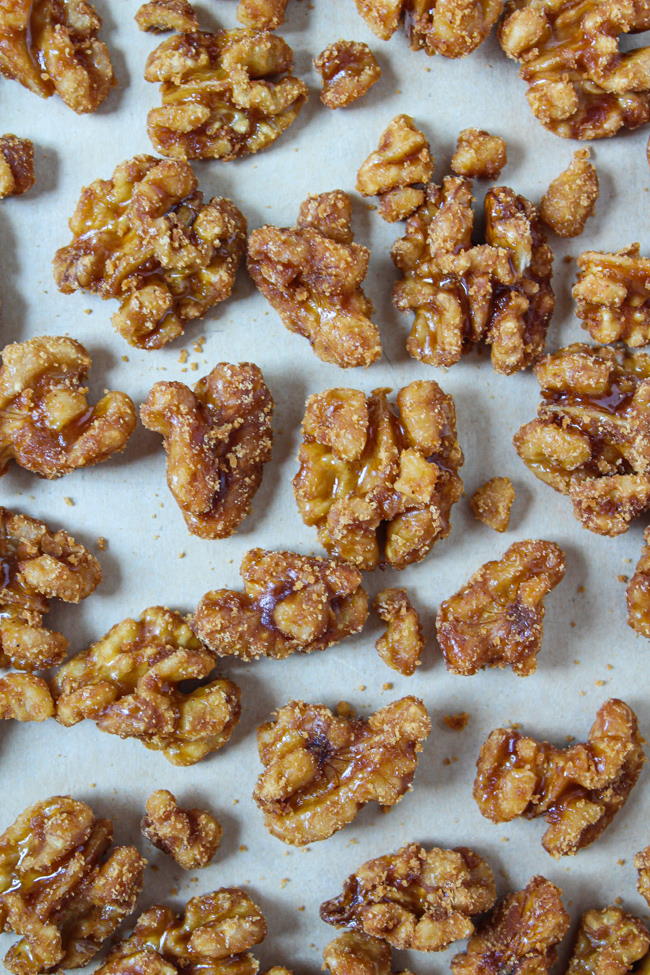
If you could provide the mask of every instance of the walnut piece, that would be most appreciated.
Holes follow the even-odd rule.
[[[475,929],[471,917],[489,910],[496,900],[496,889],[492,871],[487,863],[469,848],[446,849],[434,848],[427,850],[413,842],[392,853],[366,862],[345,881],[342,894],[322,904],[320,910],[321,919],[338,927],[345,926],[359,928],[366,934],[383,939],[395,948],[425,951],[441,951],[453,942],[470,936]]]
[[[12,134],[0,135],[0,199],[13,195],[20,195],[26,192],[33,186],[35,181],[34,166],[34,150],[33,143],[28,139],[18,137]],[[0,47],[0,64],[2,55]]]
[[[223,830],[217,819],[207,811],[196,808],[184,809],[179,806],[175,796],[167,790],[162,789],[155,791],[146,801],[146,813],[141,822],[141,829],[143,833],[152,844],[170,856],[185,870],[193,870],[207,866],[213,859],[220,844]]]
[[[4,0],[0,7],[0,74],[17,81],[36,94],[45,98],[57,93],[68,107],[81,114],[95,111],[107,96],[115,81],[108,48],[97,36],[103,22],[88,0]]]
[[[282,25],[284,21],[286,8],[288,0],[239,0],[237,11],[237,19],[246,26],[258,31],[273,30]]]
[[[455,151],[450,164],[452,172],[460,176],[465,177],[489,180],[497,179],[507,163],[507,146],[505,141],[502,137],[492,135],[486,131],[473,128],[466,128],[459,133]]]
[[[314,66],[324,80],[320,100],[327,108],[334,109],[345,107],[363,97],[381,77],[381,69],[371,49],[365,43],[340,40],[326,47],[314,60]]]
[[[487,526],[500,533],[504,532],[509,528],[511,510],[515,497],[515,489],[509,477],[494,477],[484,483],[475,491],[470,500],[471,508],[475,517]]]
[[[490,189],[485,197],[485,244],[472,245],[473,218],[471,181],[458,177],[446,177],[442,186],[428,185],[424,204],[407,220],[405,236],[393,244],[392,259],[404,277],[394,286],[393,302],[400,311],[414,311],[415,318],[406,347],[412,357],[436,366],[452,366],[475,345],[491,345],[492,366],[499,372],[509,375],[531,365],[543,351],[547,329],[555,305],[551,281],[553,255],[545,240],[534,204],[505,186]]]
[[[154,147],[161,155],[182,159],[213,159],[230,160],[256,153],[274,143],[295,120],[307,98],[307,89],[304,83],[292,75],[293,51],[283,39],[271,33],[241,28],[214,32],[196,31],[176,35],[163,41],[148,57],[145,70],[145,80],[160,84],[162,104],[148,113],[148,134]]]
[[[45,680],[32,674],[16,673],[10,673],[0,678],[0,720],[14,719],[20,722],[33,721],[39,722],[54,716],[54,705],[48,685]]]
[[[286,843],[299,846],[325,839],[352,821],[367,802],[374,801],[386,808],[396,804],[411,787],[422,745],[431,730],[431,723],[423,703],[415,697],[404,697],[379,710],[366,719],[337,716],[325,706],[293,701],[276,711],[274,718],[258,728],[258,749],[264,769],[257,782],[253,797],[263,811],[265,824],[270,833]]]
[[[635,243],[615,253],[587,251],[578,257],[578,277],[573,289],[577,316],[583,320],[583,326],[595,341],[605,343],[623,341],[628,347],[637,347],[650,344],[650,258],[641,257],[639,244]]]
[[[648,47],[622,53],[619,47],[619,35],[644,31],[650,27],[650,15],[646,5],[630,0],[608,0],[598,3],[577,3],[573,0],[509,0],[506,6],[506,15],[500,26],[499,39],[504,52],[521,64],[521,76],[528,85],[527,97],[533,113],[544,126],[562,137],[588,140],[612,136],[622,127],[633,129],[650,121],[650,80],[647,67]]]
[[[379,201],[379,214],[387,222],[403,221],[423,204],[425,197],[424,186],[432,177],[434,163],[428,142],[423,134],[416,126],[412,117],[403,114],[394,117],[380,137],[377,150],[371,153],[358,170],[356,188],[364,197],[377,196]]]
[[[391,949],[385,941],[369,937],[360,931],[349,930],[327,944],[323,951],[324,968],[332,975],[392,975],[392,966]]]
[[[240,716],[239,688],[229,680],[215,679],[192,690],[181,690],[182,682],[206,679],[214,667],[214,658],[193,635],[189,626],[179,614],[162,607],[146,609],[138,620],[127,619],[116,625],[99,641],[61,666],[53,680],[53,691],[57,708],[57,720],[67,727],[87,718],[93,719],[100,730],[126,738],[139,738],[148,749],[162,750],[166,758],[175,765],[191,765],[224,745],[231,736]]]
[[[162,434],[167,455],[167,479],[169,488],[181,510],[189,531],[202,538],[224,538],[233,534],[249,512],[254,497],[261,483],[264,465],[271,457],[273,399],[259,368],[251,363],[232,364],[220,363],[196,384],[193,391],[182,382],[159,382],[154,385],[140,411],[143,426]]]
[[[424,646],[423,632],[418,613],[411,603],[406,590],[402,588],[388,588],[379,592],[374,599],[373,608],[380,619],[387,624],[386,632],[375,644],[379,656],[389,667],[406,676],[411,676],[420,664]]]
[[[583,231],[587,221],[592,214],[599,196],[599,183],[597,171],[589,159],[591,153],[587,148],[575,152],[569,167],[551,182],[540,203],[540,215],[543,222],[558,236],[570,238],[580,235]]]
[[[160,33],[175,31],[186,33],[199,30],[199,23],[193,7],[189,0],[150,0],[141,5],[135,15],[135,20],[140,30],[149,32]]]
[[[300,467],[293,481],[295,498],[305,524],[317,526],[319,540],[329,552],[365,570],[387,565],[399,569],[423,559],[437,541],[449,535],[451,510],[462,494],[463,484],[458,472],[464,460],[457,438],[454,400],[433,381],[415,381],[398,391],[395,409],[387,400],[388,389],[377,389],[368,397],[356,389],[334,388],[308,398],[302,426],[304,439],[299,452]]]
[[[635,855],[634,860],[634,865],[637,871],[637,890],[650,906],[650,845]]]
[[[459,58],[471,53],[486,39],[502,12],[504,0],[355,0],[358,11],[373,32],[382,39],[388,40],[397,29],[403,17],[411,49],[422,50],[430,56],[437,54],[450,58]]]
[[[556,945],[564,938],[569,928],[570,920],[562,902],[561,890],[542,876],[535,876],[522,891],[506,896],[480,925],[478,930],[470,939],[465,952],[454,957],[451,966],[453,975],[499,975],[506,972],[510,975],[548,975],[557,957]]]
[[[0,506],[0,568],[2,572],[2,587],[0,591],[0,667],[12,665],[21,670],[33,670],[46,668],[63,661],[68,649],[68,642],[64,636],[43,626],[43,617],[49,611],[51,598],[77,604],[92,593],[102,579],[101,567],[92,554],[64,530],[53,532],[42,522]]]
[[[508,822],[520,816],[532,819],[543,815],[549,825],[541,844],[554,857],[574,854],[594,841],[603,831],[626,801],[638,777],[644,762],[644,754],[635,714],[629,706],[617,699],[609,699],[598,711],[587,742],[575,744],[563,749],[524,736],[514,729],[497,729],[491,733],[482,747],[478,760],[473,794],[482,815],[494,822]]]
[[[273,552],[257,548],[249,551],[242,560],[240,571],[244,586],[244,593],[226,589],[208,592],[199,603],[192,624],[196,634],[217,656],[235,656],[246,661],[265,656],[282,659],[296,652],[306,653],[324,649],[361,630],[368,616],[368,597],[361,585],[361,573],[354,567],[335,560],[303,556],[287,551]]]
[[[455,594],[441,603],[436,622],[437,638],[448,668],[453,674],[471,675],[488,666],[509,667],[522,678],[535,672],[543,635],[544,597],[563,579],[566,568],[563,551],[554,543],[541,540],[527,540],[512,544],[500,559],[488,562],[470,577],[468,583]]]
[[[593,909],[582,914],[572,954],[565,975],[626,975],[633,967],[635,963],[645,956],[650,946],[650,935],[644,924],[638,919],[614,906],[599,910]]]
[[[650,356],[641,353],[629,354],[619,349],[598,347],[575,343],[545,357],[534,369],[543,394],[536,419],[520,428],[514,438],[514,445],[521,458],[534,475],[560,492],[570,496],[576,517],[586,528],[599,534],[613,536],[626,532],[631,521],[650,506],[650,429],[646,420],[650,395]]]
[[[215,196],[206,204],[190,165],[184,161],[161,160],[149,155],[140,155],[118,165],[110,180],[97,180],[84,189],[69,224],[73,234],[72,243],[58,250],[53,261],[56,284],[64,294],[82,290],[120,300],[120,308],[111,319],[117,331],[133,346],[147,349],[160,348],[183,333],[186,322],[202,317],[207,310],[231,295],[238,267],[245,253],[246,219],[230,200]]]
[[[0,927],[22,937],[5,955],[4,964],[15,975],[34,975],[64,968],[84,967],[132,910],[141,889],[146,862],[133,846],[111,848],[113,829],[110,820],[96,818],[88,805],[67,796],[55,796],[28,807],[0,837]]]
[[[378,327],[370,319],[372,307],[361,286],[367,272],[370,251],[353,241],[351,222],[351,202],[348,195],[339,190],[310,197],[301,205],[297,225],[291,229],[266,225],[252,231],[248,243],[248,270],[259,290],[278,313],[286,328],[307,338],[319,359],[344,367],[367,366],[381,357],[381,345]]]
[[[633,576],[630,580],[626,591],[628,614],[628,625],[641,635],[650,638],[650,526],[644,530],[642,551]]]

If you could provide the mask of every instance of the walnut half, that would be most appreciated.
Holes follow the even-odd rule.
[[[381,69],[373,53],[365,43],[340,40],[326,47],[314,60],[314,67],[320,73],[323,83],[320,100],[327,108],[336,109],[348,106],[365,95],[381,76]]]
[[[426,137],[416,126],[412,117],[402,114],[393,118],[380,137],[378,148],[367,157],[357,172],[356,190],[366,197],[377,196],[379,200],[379,214],[385,221],[392,222],[407,219],[425,200],[424,186],[431,180],[434,163]]]
[[[612,906],[599,910],[593,909],[585,912],[581,918],[572,953],[565,975],[626,975],[634,966],[636,962],[645,957],[650,947],[650,933],[641,921],[617,907]]]
[[[0,199],[13,195],[21,195],[29,190],[35,183],[34,165],[34,150],[33,143],[28,139],[20,138],[12,134],[0,135]]]
[[[170,856],[185,870],[192,870],[206,866],[212,861],[220,844],[223,830],[217,819],[208,812],[199,808],[184,809],[179,806],[175,796],[167,790],[161,789],[156,791],[147,799],[145,816],[141,822],[141,829],[143,833],[152,844]]]

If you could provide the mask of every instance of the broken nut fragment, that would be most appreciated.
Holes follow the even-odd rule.
[[[580,235],[583,231],[587,221],[592,214],[599,196],[599,182],[596,170],[589,158],[590,152],[587,148],[575,152],[569,167],[551,182],[540,203],[540,216],[544,223],[559,236],[569,238]]]
[[[175,31],[186,33],[199,30],[199,23],[193,7],[189,0],[150,0],[141,5],[134,17],[140,30],[149,32],[160,33]]]
[[[459,58],[471,53],[486,39],[502,12],[504,0],[355,0],[358,11],[373,32],[382,39],[388,40],[397,29],[403,18],[411,49],[422,50],[431,57],[437,53],[449,58]]]
[[[32,674],[16,673],[10,673],[0,678],[0,720],[16,720],[20,722],[28,722],[33,721],[40,722],[54,716],[54,705],[49,687],[45,680]]]
[[[282,25],[284,21],[285,13],[288,0],[239,0],[237,11],[237,19],[246,26],[258,31],[273,30]]]
[[[235,656],[247,661],[266,655],[281,660],[295,652],[307,653],[325,649],[363,628],[368,614],[367,594],[361,585],[361,573],[354,567],[335,560],[303,556],[290,552],[276,552],[253,548],[243,557],[240,570],[245,591],[219,590],[208,592],[199,603],[192,624],[196,635],[218,656]]]
[[[170,856],[185,870],[192,870],[205,867],[212,861],[220,844],[223,830],[216,818],[208,812],[199,808],[184,809],[179,806],[175,796],[169,791],[162,789],[154,792],[148,799],[146,805],[146,813],[141,822],[142,832],[152,844]]]
[[[162,751],[166,758],[174,765],[191,765],[228,743],[240,714],[239,688],[230,680],[214,679],[192,690],[180,689],[185,681],[204,681],[214,669],[214,657],[194,636],[189,626],[179,614],[163,607],[146,609],[138,620],[127,619],[116,625],[99,641],[64,664],[53,677],[53,691],[57,708],[57,720],[67,727],[89,718],[94,720],[100,730],[126,738],[138,738],[148,748]]]
[[[326,945],[323,951],[324,968],[332,975],[392,975],[392,966],[391,949],[385,941],[369,937],[360,931],[348,930]]]
[[[452,157],[450,166],[453,173],[463,177],[491,180],[497,179],[507,163],[507,146],[505,141],[502,137],[492,135],[486,131],[473,128],[462,129],[458,136],[455,153]]]
[[[644,752],[635,714],[628,705],[616,698],[603,703],[597,714],[586,743],[579,743],[563,749],[524,736],[514,729],[495,729],[482,746],[478,761],[473,794],[482,815],[494,822],[509,822],[521,815],[531,819],[544,815],[548,826],[542,841],[543,848],[554,857],[574,854],[597,839],[626,801],[637,780],[644,762]]]
[[[180,382],[159,382],[154,385],[140,411],[144,426],[163,435],[167,458],[167,479],[169,488],[182,511],[189,532],[203,538],[224,538],[232,535],[249,512],[254,497],[261,483],[264,466],[271,456],[273,400],[260,369],[252,363],[231,364],[220,363],[192,389]]]
[[[628,625],[643,636],[650,638],[650,526],[644,530],[642,551],[633,576],[630,580],[626,591],[628,614]]]
[[[650,935],[644,923],[614,905],[600,910],[593,909],[585,912],[581,918],[572,953],[565,975],[626,975],[633,968],[634,964],[645,956],[650,946]]]
[[[476,490],[470,500],[471,508],[476,518],[497,532],[505,532],[509,526],[511,509],[515,499],[515,489],[509,477],[494,477],[487,481]]]
[[[641,257],[639,244],[635,243],[615,253],[588,251],[578,257],[579,272],[573,291],[577,316],[583,320],[583,326],[595,341],[603,343],[622,341],[629,347],[638,347],[650,344],[650,258]]]
[[[500,559],[484,564],[457,593],[442,602],[436,621],[436,633],[448,670],[455,674],[470,675],[487,666],[511,667],[518,676],[527,676],[535,671],[543,634],[544,598],[564,577],[566,567],[563,552],[555,543],[541,540],[528,540],[512,544]]]
[[[28,139],[20,138],[12,134],[0,135],[0,199],[13,195],[20,195],[26,193],[35,183],[34,165],[34,150],[33,143]],[[1,48],[0,50],[0,64],[1,62]]]
[[[379,710],[366,719],[336,715],[325,706],[293,701],[276,711],[273,719],[258,728],[258,749],[264,769],[257,782],[253,797],[263,812],[265,824],[270,833],[286,843],[299,846],[325,839],[351,822],[367,803],[374,801],[384,808],[395,805],[411,787],[422,745],[431,730],[431,723],[423,703],[415,697],[404,697]]]
[[[634,860],[634,865],[637,871],[637,890],[650,907],[650,845],[635,855]]]
[[[386,632],[376,643],[376,649],[381,659],[391,668],[406,676],[411,676],[419,665],[424,647],[424,637],[418,613],[411,603],[405,588],[389,588],[378,593],[373,602],[374,611],[387,626]]]
[[[379,201],[379,214],[387,222],[403,221],[423,204],[425,197],[424,186],[431,180],[434,164],[429,145],[423,133],[418,129],[410,116],[401,114],[393,118],[380,137],[378,149],[370,154],[357,173],[356,189],[364,196],[377,196]]]
[[[364,96],[381,77],[381,69],[372,51],[366,43],[341,40],[330,45],[321,52],[314,61],[314,66],[324,80],[320,100],[327,108],[334,109],[345,107]]]

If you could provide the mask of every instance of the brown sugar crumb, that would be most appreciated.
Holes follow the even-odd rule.
[[[382,691],[387,691],[393,689],[394,685],[392,682],[384,682],[381,687]]]
[[[355,0],[358,11],[373,32],[386,41],[395,33],[402,19],[412,50],[424,50],[429,57],[438,54],[451,58],[458,58],[469,54],[482,44],[501,15],[503,6],[501,0],[452,0],[446,3],[424,2],[409,0]]]
[[[192,4],[185,0],[151,0],[142,4],[135,15],[135,20],[140,30],[148,32],[161,33],[176,31],[185,33],[199,30],[199,23]]]
[[[10,673],[0,678],[0,720],[15,720],[21,722],[40,722],[54,716],[54,705],[49,687],[45,680],[32,674],[18,673]],[[0,896],[0,917],[2,912]]]
[[[617,580],[622,583],[628,583],[629,581],[629,576],[624,574],[620,574],[617,576]]]
[[[380,938],[395,948],[425,951],[441,951],[453,942],[470,936],[475,929],[471,917],[490,909],[496,900],[496,889],[492,870],[482,858],[466,847],[450,850],[435,848],[428,850],[412,842],[395,852],[366,862],[345,881],[342,894],[321,904],[320,915],[322,920],[337,927],[354,927],[373,937]]]
[[[603,343],[622,341],[629,347],[644,346],[650,344],[650,258],[641,256],[639,243],[633,243],[628,247],[614,253],[587,251],[578,257],[578,277],[573,289],[577,316],[583,320],[583,326],[594,340]]]
[[[597,172],[590,160],[590,149],[583,149],[575,152],[569,167],[551,182],[540,203],[540,216],[544,223],[559,236],[569,238],[576,237],[582,233],[587,221],[592,214],[599,196],[599,182]]]
[[[628,614],[628,625],[641,635],[650,638],[650,526],[644,530],[642,551],[634,573],[626,591]]]
[[[639,893],[646,901],[650,907],[650,845],[635,855],[634,860],[634,866],[637,871],[637,889]]]
[[[68,496],[67,496],[63,499],[65,504],[71,507],[75,505],[74,499]]]
[[[374,800],[383,808],[395,805],[411,787],[422,745],[431,730],[431,723],[423,703],[415,697],[404,697],[377,711],[368,718],[345,718],[334,714],[325,706],[293,701],[276,711],[273,719],[258,728],[258,748],[264,770],[258,779],[253,797],[263,812],[265,824],[270,833],[286,843],[299,846],[325,839],[352,821],[363,806]]]
[[[375,196],[379,199],[379,214],[385,221],[392,222],[404,220],[423,204],[425,196],[424,187],[432,177],[434,163],[428,142],[423,134],[416,126],[412,117],[402,114],[394,117],[381,135],[377,150],[370,154],[358,170],[356,188],[364,197]]]
[[[644,762],[643,749],[634,712],[622,701],[612,698],[600,707],[586,742],[559,749],[548,743],[525,737],[513,730],[501,728],[492,732],[482,747],[478,760],[473,794],[482,815],[496,823],[511,821],[521,815],[529,819],[544,815],[549,825],[541,844],[554,857],[574,854],[597,839],[626,801],[637,780]]]
[[[470,675],[487,666],[510,666],[518,676],[527,676],[535,671],[543,634],[544,598],[564,577],[566,567],[563,552],[555,543],[541,540],[528,540],[513,544],[499,560],[489,562],[482,566],[456,594],[442,602],[436,621],[437,638],[448,669],[453,673]]]
[[[447,728],[453,731],[460,732],[465,729],[470,719],[470,715],[466,712],[460,712],[458,713],[450,714],[443,716],[443,721]]]
[[[509,477],[494,477],[483,484],[475,491],[470,500],[470,505],[474,515],[477,519],[497,532],[505,532],[509,526],[511,509],[515,499],[515,489]]]
[[[505,141],[502,137],[492,135],[486,131],[473,128],[466,128],[459,133],[455,152],[451,160],[450,167],[453,173],[460,176],[488,180],[497,179],[507,163],[507,146]]]
[[[254,230],[248,240],[248,269],[257,287],[277,312],[286,328],[307,338],[319,359],[344,367],[367,366],[381,357],[381,345],[378,327],[369,319],[373,308],[362,289],[362,283],[367,273],[369,250],[354,242],[351,225],[351,202],[348,195],[338,190],[309,198],[301,205],[297,225],[292,228],[281,228],[268,225]]]
[[[412,605],[405,589],[391,588],[378,593],[373,602],[373,609],[380,619],[387,624],[386,632],[375,644],[379,657],[391,668],[406,676],[411,676],[420,664],[424,645],[423,632],[418,613]]]
[[[184,364],[188,361],[189,354],[187,349],[182,349],[179,354],[178,361],[179,363]]]
[[[207,811],[195,808],[184,809],[179,806],[175,797],[171,792],[162,789],[154,792],[146,801],[146,813],[141,822],[141,830],[151,843],[174,859],[185,870],[192,870],[205,867],[212,861],[220,844],[223,830],[217,819]]]
[[[323,951],[324,968],[332,975],[392,975],[391,950],[387,943],[377,938],[372,938],[355,929],[345,932],[328,944]]]
[[[259,31],[274,30],[283,24],[288,0],[239,0],[237,11],[237,19],[246,26]]]
[[[20,138],[12,134],[0,135],[0,199],[13,195],[21,195],[29,190],[35,183],[34,163],[34,150],[33,143],[28,139]],[[2,65],[2,48],[0,43],[0,70]],[[3,16],[0,11],[0,21]],[[0,27],[0,42],[2,37]]]
[[[638,919],[616,907],[611,906],[600,910],[591,909],[582,914],[571,957],[565,975],[623,975],[632,970],[634,964],[645,956],[650,946],[650,935],[644,924]]]
[[[314,60],[314,66],[321,76],[323,83],[320,100],[327,108],[336,109],[348,106],[362,97],[378,82],[381,76],[381,69],[372,51],[366,43],[341,40],[328,46]]]

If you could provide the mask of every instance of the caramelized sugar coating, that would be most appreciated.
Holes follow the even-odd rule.
[[[650,27],[650,15],[647,5],[630,0],[608,0],[595,4],[571,0],[509,0],[499,34],[501,46],[507,55],[521,63],[521,76],[529,86],[527,96],[532,111],[542,124],[559,136],[587,140],[613,136],[621,127],[633,129],[650,121],[650,79],[647,68],[648,48],[640,48],[623,54],[619,48],[619,35],[644,31]]]
[[[377,938],[372,938],[357,930],[348,930],[327,944],[323,951],[324,968],[332,975],[392,975],[392,963],[391,950],[386,942]]]
[[[378,148],[370,154],[358,170],[356,188],[363,196],[377,196],[379,203],[379,214],[385,221],[392,222],[406,219],[425,201],[424,187],[432,177],[434,163],[426,137],[416,126],[411,116],[402,114],[394,117],[380,137]]]
[[[595,341],[605,343],[623,341],[628,347],[638,347],[650,344],[650,258],[641,257],[639,244],[635,243],[617,252],[611,253],[588,251],[578,257],[579,272],[573,291],[577,316],[583,320],[583,326]]]
[[[45,98],[57,93],[68,107],[79,113],[94,112],[107,96],[115,81],[108,48],[97,38],[102,22],[94,7],[86,0],[4,0],[0,5],[0,74],[20,82],[24,87]]]
[[[295,120],[307,97],[307,89],[304,83],[292,75],[293,51],[283,39],[269,32],[241,28],[214,32],[196,31],[176,35],[163,41],[148,57],[145,70],[145,80],[160,83],[162,104],[148,113],[148,133],[154,147],[161,155],[181,159],[212,159],[231,160],[255,153],[274,143]]]
[[[367,366],[382,356],[379,330],[371,320],[372,306],[362,290],[362,283],[367,273],[369,250],[354,242],[351,225],[351,201],[347,194],[338,190],[308,198],[301,206],[296,227],[283,228],[267,225],[252,231],[248,243],[248,270],[259,290],[278,313],[286,328],[307,338],[320,359],[344,367]]]
[[[544,223],[559,236],[570,238],[580,235],[583,231],[587,221],[592,214],[599,196],[599,182],[596,169],[589,159],[590,153],[589,149],[582,149],[574,152],[570,166],[551,182],[540,203],[540,216]]]
[[[16,673],[10,673],[0,678],[0,720],[14,719],[20,722],[31,721],[42,721],[54,716],[54,705],[48,685],[45,680],[32,674]]]
[[[503,0],[355,0],[359,12],[373,32],[382,39],[389,39],[396,30],[403,17],[411,49],[423,50],[430,56],[438,54],[451,58],[463,57],[477,48],[487,37],[503,10]]]
[[[223,830],[217,819],[207,811],[196,808],[184,809],[179,806],[175,796],[167,790],[160,789],[150,795],[146,803],[146,813],[141,822],[141,829],[143,833],[152,844],[170,856],[185,870],[193,870],[207,866],[212,861],[220,844]]]
[[[140,411],[143,426],[163,435],[167,460],[167,479],[169,488],[180,508],[190,533],[203,538],[224,538],[232,535],[249,512],[254,497],[261,483],[264,465],[271,457],[273,400],[260,369],[252,363],[231,364],[220,363],[192,389],[180,382],[159,382],[154,385]]]
[[[471,917],[489,910],[496,900],[496,889],[492,871],[487,863],[469,848],[449,850],[434,848],[427,850],[413,842],[392,853],[366,862],[345,881],[342,894],[322,904],[320,911],[321,919],[338,927],[347,926],[361,929],[364,933],[384,940],[395,948],[425,951],[441,951],[453,942],[470,936],[475,929]]]
[[[541,646],[545,611],[544,598],[564,577],[566,566],[563,552],[555,543],[541,540],[527,540],[512,544],[500,559],[488,562],[472,575],[466,586],[442,603],[436,620],[436,633],[447,667],[452,673],[470,675],[487,666],[511,667],[518,676],[526,676],[536,671],[536,658]]]
[[[237,11],[237,19],[247,27],[260,31],[277,29],[284,22],[286,7],[289,0],[239,0]]]
[[[35,181],[34,164],[34,150],[33,143],[28,139],[20,138],[12,134],[0,135],[0,199],[13,195],[20,195],[26,192],[33,186]]]
[[[199,23],[193,7],[189,0],[150,0],[141,5],[135,16],[136,23],[142,31],[161,33],[173,31],[186,33],[199,30]]]
[[[515,499],[515,489],[509,477],[494,477],[484,483],[475,491],[470,500],[471,508],[475,517],[487,526],[500,533],[505,532],[509,526],[511,509]]]
[[[503,138],[475,128],[466,128],[459,133],[455,152],[452,157],[450,166],[453,173],[459,176],[489,180],[497,179],[507,163],[507,145]]]
[[[650,526],[644,530],[642,551],[633,576],[630,580],[626,591],[628,614],[628,625],[643,636],[650,638]]]
[[[473,793],[482,815],[494,822],[508,822],[520,816],[532,819],[543,815],[549,825],[541,843],[552,856],[572,855],[591,843],[600,835],[626,801],[638,777],[644,762],[644,752],[635,714],[629,706],[617,699],[609,699],[598,711],[586,743],[579,743],[562,749],[524,736],[514,729],[497,729],[489,735],[479,755]]]
[[[4,958],[5,967],[15,975],[34,975],[55,970],[84,967],[133,909],[141,889],[146,862],[133,846],[111,848],[113,829],[110,820],[96,818],[88,805],[67,796],[55,796],[28,807],[0,837],[0,926],[21,936]]]
[[[561,890],[542,876],[535,876],[522,891],[507,895],[483,922],[476,933],[470,938],[466,951],[454,957],[451,968],[453,975],[499,975],[506,972],[510,975],[548,975],[557,957],[556,945],[564,938],[571,922],[562,902]]]
[[[388,625],[384,634],[375,644],[379,656],[389,667],[406,676],[412,675],[421,662],[421,658],[424,648],[423,632],[418,613],[411,603],[406,590],[402,588],[388,588],[379,592],[374,599],[373,608],[380,619]]]
[[[637,871],[637,890],[650,906],[650,845],[635,855],[634,860],[634,865]]]
[[[354,567],[335,560],[303,556],[287,551],[274,552],[256,548],[249,551],[242,560],[240,571],[244,585],[244,593],[226,589],[208,592],[198,605],[192,624],[196,635],[218,656],[236,656],[245,661],[265,656],[282,659],[296,652],[306,653],[324,649],[361,630],[368,616],[368,597],[361,585],[361,573]]]
[[[645,956],[650,946],[650,935],[644,923],[614,905],[599,910],[593,909],[582,914],[572,954],[565,975],[625,975],[633,968],[634,964]]]
[[[391,257],[404,276],[394,287],[393,300],[399,311],[414,311],[415,317],[406,348],[412,357],[436,366],[452,366],[475,345],[490,345],[492,364],[497,372],[511,374],[531,365],[543,351],[547,328],[555,305],[551,282],[553,255],[545,240],[534,204],[506,187],[491,188],[485,196],[485,244],[472,245],[473,218],[471,181],[458,177],[446,177],[442,186],[428,185],[424,204],[407,220],[405,236],[394,244]]]
[[[293,701],[276,711],[274,718],[258,728],[258,749],[264,769],[257,782],[253,797],[263,812],[265,824],[270,833],[286,843],[299,846],[325,839],[352,821],[367,802],[375,801],[383,807],[394,806],[411,787],[422,745],[431,730],[431,723],[423,703],[415,697],[404,697],[375,712],[367,719],[338,716],[324,706]]]
[[[381,76],[381,69],[371,49],[365,43],[339,40],[323,50],[314,61],[314,66],[321,75],[323,83],[320,99],[325,106],[331,109],[346,107],[366,94],[374,84],[378,82]]]
[[[246,220],[231,201],[215,196],[206,204],[189,163],[139,155],[117,166],[110,180],[97,180],[83,190],[69,225],[73,235],[72,243],[58,250],[54,259],[54,275],[58,288],[65,293],[83,290],[120,301],[120,309],[111,318],[116,329],[132,346],[149,349],[160,348],[183,333],[186,322],[202,317],[207,310],[230,296],[238,267],[245,252]]]
[[[556,490],[571,497],[576,518],[588,529],[600,534],[614,536],[627,531],[631,521],[650,506],[650,428],[647,418],[650,395],[650,355],[629,354],[619,349],[595,347],[576,342],[545,357],[534,370],[543,394],[536,419],[520,428],[513,441],[518,454],[533,474]]]
[[[386,400],[389,390],[377,389],[368,397],[358,390],[338,387],[309,397],[302,426],[304,440],[299,452],[300,467],[293,481],[295,499],[305,524],[317,526],[319,540],[329,552],[365,570],[387,565],[399,569],[424,558],[435,542],[449,535],[451,510],[462,494],[463,484],[458,472],[464,460],[457,438],[454,400],[433,381],[416,381],[398,391],[395,408]]]
[[[139,738],[148,749],[162,750],[166,758],[175,765],[191,765],[227,743],[240,716],[239,689],[230,680],[218,679],[202,684],[194,690],[181,689],[182,682],[204,680],[214,669],[214,658],[193,635],[189,626],[179,614],[163,607],[146,609],[138,620],[127,619],[116,625],[99,641],[61,667],[52,681],[57,708],[57,720],[67,727],[87,718],[93,719],[100,730],[126,738]]]
[[[2,572],[2,587],[0,591],[0,666],[12,666],[29,671],[49,667],[60,662],[67,654],[68,642],[64,636],[43,626],[43,617],[49,611],[51,598],[77,604],[92,593],[102,579],[101,566],[88,550],[62,529],[53,534],[44,522],[0,507],[0,568]]]

